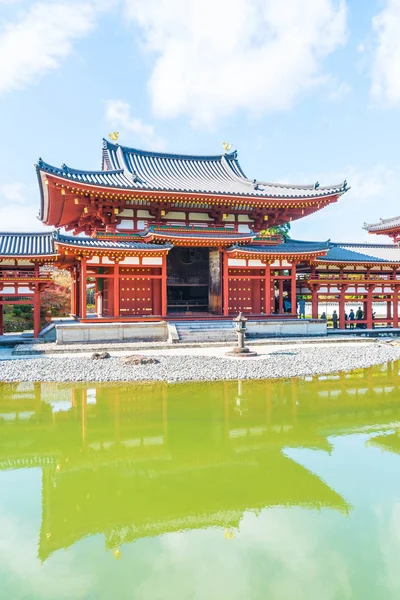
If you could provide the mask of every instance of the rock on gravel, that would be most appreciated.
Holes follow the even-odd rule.
[[[124,363],[124,358],[115,357],[102,361],[93,360],[83,357],[47,357],[0,361],[0,381],[12,382],[27,381],[79,382],[142,381],[183,381],[282,378],[330,373],[368,367],[386,362],[400,359],[400,348],[385,344],[372,343],[358,346],[309,346],[301,348],[295,346],[289,351],[281,352],[273,351],[252,359],[230,358],[211,356],[193,356],[189,354],[182,356],[149,354],[145,356],[158,360],[155,364],[138,364],[134,366]]]

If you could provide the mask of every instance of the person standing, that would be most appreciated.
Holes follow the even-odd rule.
[[[338,316],[336,310],[334,310],[332,316],[333,327],[334,329],[338,329]]]
[[[360,307],[358,307],[356,314],[356,320],[358,321],[362,321],[363,319],[364,314]],[[357,323],[356,327],[358,328],[362,328],[363,326],[363,324],[359,323]]]
[[[354,323],[355,315],[353,309],[351,309],[349,315],[349,319],[350,323],[349,327],[350,329],[354,329]]]
[[[305,318],[305,301],[304,299],[300,299],[299,302],[299,317],[301,318]]]

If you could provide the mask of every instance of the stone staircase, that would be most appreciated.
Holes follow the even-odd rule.
[[[177,321],[173,323],[176,328],[180,343],[222,342],[235,342],[237,338],[232,321],[223,321],[216,320],[212,321]]]

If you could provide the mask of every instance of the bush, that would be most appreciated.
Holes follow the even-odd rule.
[[[21,332],[27,329],[33,329],[33,321],[22,318],[9,314],[4,314],[4,332],[7,333]]]

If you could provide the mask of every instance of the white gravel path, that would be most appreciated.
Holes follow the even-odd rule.
[[[123,358],[127,353],[114,353],[110,359],[94,361],[87,355],[61,355],[14,359],[9,356],[0,357],[0,381],[10,382],[31,381],[79,382],[140,381],[183,381],[284,378],[353,370],[400,359],[400,346],[393,346],[386,343],[373,342],[362,344],[329,344],[270,346],[252,346],[260,355],[255,358],[230,358],[224,356],[226,348],[204,348],[168,350],[164,349],[143,351],[143,355],[156,357],[160,363],[148,365],[124,365]]]

